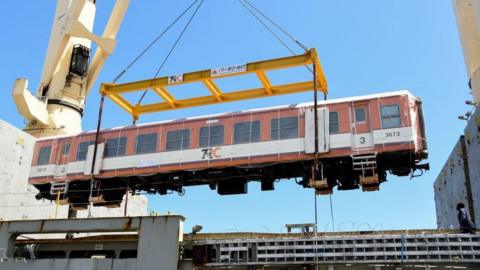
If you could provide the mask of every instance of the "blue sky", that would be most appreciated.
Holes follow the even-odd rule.
[[[395,90],[408,89],[423,99],[430,155],[431,171],[417,179],[399,178],[390,176],[379,192],[367,193],[352,191],[337,192],[332,196],[336,230],[403,229],[437,227],[432,184],[466,123],[456,118],[468,110],[463,101],[470,98],[465,67],[451,3],[449,0],[374,0],[362,1],[344,0],[330,1],[308,0],[250,0],[259,8],[276,20],[307,46],[317,48],[329,84],[330,98],[345,97]],[[184,215],[187,219],[186,230],[194,224],[202,224],[206,231],[281,231],[286,223],[312,222],[314,218],[313,203],[314,197],[312,189],[304,189],[291,181],[278,183],[275,192],[261,192],[258,184],[250,183],[248,195],[221,197],[207,187],[188,188],[185,196],[171,195],[150,197],[150,208],[161,213],[172,212]],[[241,7],[237,0],[206,0],[178,47],[161,73],[167,75],[290,55],[287,51]],[[14,78],[29,77],[31,89],[36,89],[40,77],[56,1],[0,1],[2,33],[0,48],[2,59],[0,78],[1,119],[23,128],[23,119],[17,113],[11,94]],[[83,125],[86,130],[95,129],[99,98],[98,83],[111,81],[131,60],[192,1],[183,0],[171,1],[133,0],[118,36],[118,46],[104,68],[88,100]],[[309,101],[312,97],[311,92],[287,96],[155,114],[142,117],[140,123],[204,114]],[[122,78],[122,82],[151,78],[186,20],[182,20],[180,26],[176,27],[133,68]],[[131,117],[107,101],[103,128],[131,124]],[[329,197],[318,197],[319,230],[332,230]],[[97,1],[96,31],[100,34],[113,4],[112,0]],[[281,75],[294,80],[294,73]]]

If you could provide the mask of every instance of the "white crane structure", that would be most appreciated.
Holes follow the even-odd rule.
[[[24,130],[36,137],[73,134],[82,131],[81,122],[86,99],[107,58],[114,50],[116,43],[116,36],[129,4],[130,0],[116,0],[109,19],[101,36],[92,33],[96,10],[95,0],[57,0],[56,10],[40,83],[34,96],[28,89],[28,79],[24,78],[17,79],[14,84],[13,97],[20,114],[29,122]],[[91,51],[92,41],[98,45],[95,54],[91,59]]]
[[[461,40],[465,62],[469,79],[469,84],[476,103],[479,104],[480,100],[480,1],[476,0],[453,0],[454,9],[457,21],[457,25]]]

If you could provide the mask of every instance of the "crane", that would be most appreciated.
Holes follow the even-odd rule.
[[[479,104],[480,100],[480,1],[476,0],[453,0],[453,4],[457,21],[457,25],[463,49],[463,52],[469,79],[469,85],[476,104]]]
[[[14,84],[13,97],[19,112],[28,122],[24,130],[37,137],[65,134],[74,134],[81,131],[81,121],[86,99],[107,58],[113,51],[116,44],[115,39],[129,4],[130,0],[117,0],[102,35],[98,36],[92,33],[96,9],[96,0],[58,0],[41,78],[35,96],[28,89],[28,79],[24,78],[17,79]],[[454,8],[463,49],[469,80],[469,84],[476,103],[480,102],[480,2],[475,0],[452,0]],[[98,49],[90,62],[91,42],[97,43]]]
[[[35,95],[28,90],[28,79],[24,78],[15,79],[13,97],[19,112],[28,122],[25,131],[37,137],[74,134],[81,131],[81,121],[87,97],[107,58],[114,50],[116,43],[115,39],[129,4],[130,0],[116,0],[109,19],[101,36],[92,33],[96,10],[96,0],[58,0],[40,82]],[[91,52],[92,42],[96,43],[97,49],[92,59]]]

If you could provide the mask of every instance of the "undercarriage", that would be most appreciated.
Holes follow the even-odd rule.
[[[73,208],[82,209],[87,207],[91,202],[96,206],[119,207],[126,192],[136,193],[141,192],[164,195],[176,192],[182,196],[188,186],[207,185],[221,195],[244,194],[248,193],[248,182],[253,181],[261,182],[261,191],[275,190],[275,182],[286,179],[293,179],[300,185],[306,188],[315,188],[318,194],[332,194],[334,186],[340,191],[357,189],[361,187],[363,191],[374,191],[379,189],[379,185],[387,180],[387,173],[399,176],[414,175],[415,170],[428,170],[428,164],[418,164],[418,160],[423,158],[408,151],[390,153],[353,155],[337,158],[302,160],[292,162],[261,164],[250,166],[218,168],[192,171],[181,171],[168,173],[99,179],[76,181],[68,183],[44,184],[35,185],[39,192],[36,199],[58,200],[60,204],[70,204]]]

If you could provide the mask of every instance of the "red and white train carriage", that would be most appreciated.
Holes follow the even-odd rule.
[[[312,103],[274,107],[168,121],[101,130],[94,171],[92,170],[95,132],[84,132],[75,136],[40,139],[36,145],[29,181],[40,190],[39,198],[55,199],[55,190],[61,185],[66,192],[61,198],[75,205],[81,205],[89,202],[91,188],[98,205],[117,205],[127,190],[141,190],[163,194],[173,191],[183,192],[185,186],[207,184],[221,195],[246,193],[248,181],[261,181],[262,190],[272,190],[275,179],[298,178],[301,185],[314,188],[320,193],[330,193],[333,187],[337,186],[339,190],[357,189],[361,186],[365,190],[377,190],[380,183],[386,180],[386,173],[402,176],[412,174],[415,169],[428,169],[428,164],[420,164],[420,160],[427,159],[427,148],[422,111],[421,100],[407,91],[398,91],[358,97],[332,100],[319,102],[316,125]],[[317,137],[317,154],[315,154],[315,137]],[[318,133],[314,132],[316,126]]]

